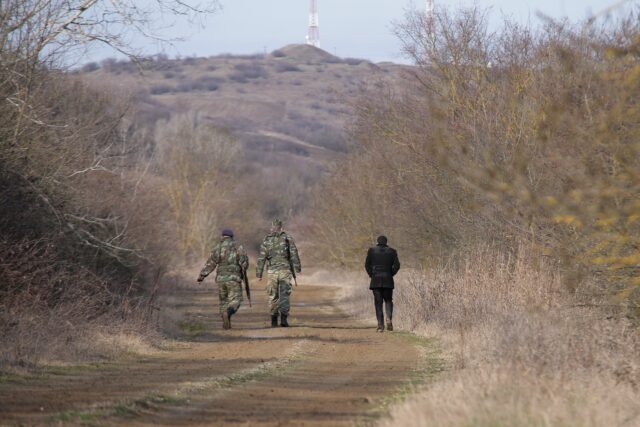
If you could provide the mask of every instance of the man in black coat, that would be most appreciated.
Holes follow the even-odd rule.
[[[384,332],[384,317],[382,305],[384,300],[387,319],[387,329],[392,332],[393,328],[392,320],[393,312],[393,301],[394,277],[400,268],[400,264],[396,250],[387,245],[387,238],[384,236],[379,236],[377,240],[377,246],[370,248],[368,251],[365,263],[365,268],[370,278],[370,289],[373,291],[376,314],[378,325],[377,332]]]

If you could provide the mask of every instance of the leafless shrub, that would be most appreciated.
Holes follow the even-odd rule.
[[[567,264],[566,285],[575,288],[593,278],[624,297],[636,288],[637,248],[634,235],[638,235],[634,195],[640,182],[636,138],[636,127],[628,125],[629,117],[611,111],[636,111],[628,94],[636,92],[638,83],[633,71],[637,58],[637,45],[638,24],[634,17],[605,28],[586,31],[566,25],[550,24],[540,34],[508,22],[502,31],[490,32],[486,14],[474,8],[454,15],[444,11],[438,15],[434,32],[420,15],[413,16],[397,31],[417,65],[403,84],[374,81],[357,106],[358,118],[351,130],[360,147],[327,185],[329,193],[321,196],[322,201],[341,199],[345,181],[355,194],[385,181],[375,199],[354,207],[346,218],[327,205],[326,218],[334,228],[344,226],[341,242],[360,242],[367,238],[357,223],[396,235],[400,247],[420,259],[433,259],[487,238],[487,230],[491,230],[491,239],[511,249],[519,238],[530,239]],[[373,164],[381,166],[375,176],[368,172]],[[389,212],[370,218],[369,211]],[[353,216],[368,220],[353,221]]]
[[[97,70],[101,68],[100,67],[97,62],[90,62],[81,67],[81,71],[89,73]]]
[[[302,70],[297,66],[295,64],[283,62],[279,62],[275,64],[275,68],[276,72],[280,73],[287,72],[301,72]]]
[[[487,13],[470,8],[453,14],[441,10],[433,23],[420,14],[413,14],[397,30],[416,65],[404,83],[373,82],[361,102],[357,103],[358,118],[351,129],[358,146],[344,164],[335,169],[315,207],[317,240],[329,243],[317,251],[347,265],[361,264],[362,251],[381,233],[387,234],[405,262],[396,287],[397,315],[393,320],[402,328],[439,338],[450,370],[420,396],[396,411],[390,425],[620,425],[638,423],[640,373],[637,286],[638,187],[638,137],[636,97],[638,90],[638,16],[598,26],[549,22],[539,33],[508,22],[502,30],[490,31]],[[372,317],[369,291],[363,286],[358,289],[351,310]]]
[[[157,85],[152,85],[150,89],[150,93],[153,95],[160,95],[173,92],[176,88],[172,86],[165,84],[155,84]]]
[[[188,57],[181,60],[182,65],[191,66],[196,65],[197,63],[197,58],[193,57]]]
[[[338,64],[342,62],[342,60],[336,56],[330,55],[323,59],[322,62],[328,64]]]
[[[124,21],[132,31],[146,33],[154,29],[153,13],[170,10],[185,15],[208,10],[197,10],[187,2],[152,2],[149,8],[138,8],[129,3],[90,1],[9,0],[2,3],[0,17],[0,152],[0,339],[0,364],[33,364],[48,358],[111,357],[89,351],[92,332],[102,331],[100,341],[116,343],[103,335],[132,331],[141,332],[152,316],[160,272],[158,268],[171,256],[160,236],[170,236],[170,230],[163,228],[164,200],[152,196],[158,187],[148,176],[149,164],[134,143],[145,139],[128,130],[122,119],[126,110],[126,102],[91,89],[55,67],[69,51],[89,43],[102,42],[125,54],[132,54],[119,34]],[[113,59],[102,64],[106,72],[133,72],[137,64]]]
[[[193,81],[185,81],[178,83],[175,89],[176,92],[206,91],[215,91],[220,88],[219,84],[224,80],[224,78],[214,77],[208,77],[204,76],[206,77],[201,77]]]
[[[267,78],[268,74],[265,68],[258,62],[252,62],[248,63],[240,63],[235,65],[234,68],[237,74],[241,74],[243,76],[247,79]]]
[[[369,62],[363,59],[353,58],[345,58],[341,61],[344,63],[348,65],[355,66],[357,66],[363,63],[367,63]]]
[[[184,259],[193,256],[204,257],[209,249],[210,245],[223,225],[223,221],[231,217],[233,204],[230,197],[235,189],[232,178],[239,155],[239,148],[234,138],[228,133],[202,121],[198,116],[175,117],[166,122],[157,124],[155,140],[157,144],[158,160],[161,174],[166,177],[165,192],[170,203],[173,222],[178,239],[175,243],[177,250]]]

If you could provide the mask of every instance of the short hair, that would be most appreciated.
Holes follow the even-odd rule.
[[[382,235],[377,238],[377,243],[381,245],[386,245],[388,240],[387,241],[387,237],[383,235]]]

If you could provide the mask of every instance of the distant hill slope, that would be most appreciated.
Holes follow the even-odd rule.
[[[203,118],[232,131],[244,144],[248,159],[259,161],[266,153],[287,155],[290,160],[303,160],[323,166],[348,148],[344,128],[352,113],[346,102],[356,99],[363,83],[385,77],[395,77],[405,66],[387,63],[378,65],[359,59],[341,59],[315,47],[304,45],[288,45],[267,55],[236,56],[224,55],[206,58],[169,59],[160,55],[145,62],[142,69],[137,65],[128,61],[105,60],[100,64],[88,64],[79,72],[89,83],[137,95],[137,119],[150,124],[175,114],[196,112]]]

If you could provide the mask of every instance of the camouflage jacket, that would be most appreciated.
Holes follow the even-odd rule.
[[[284,232],[274,232],[266,236],[261,246],[256,268],[256,277],[261,278],[266,264],[268,271],[273,271],[290,270],[291,264],[297,273],[301,272],[301,265],[296,245],[292,237]]]
[[[236,246],[236,242],[230,237],[225,236],[213,248],[210,256],[200,274],[200,277],[204,278],[210,274],[217,268],[216,282],[242,281],[241,272],[241,268],[246,272],[248,268],[248,257],[246,252],[242,245]]]

